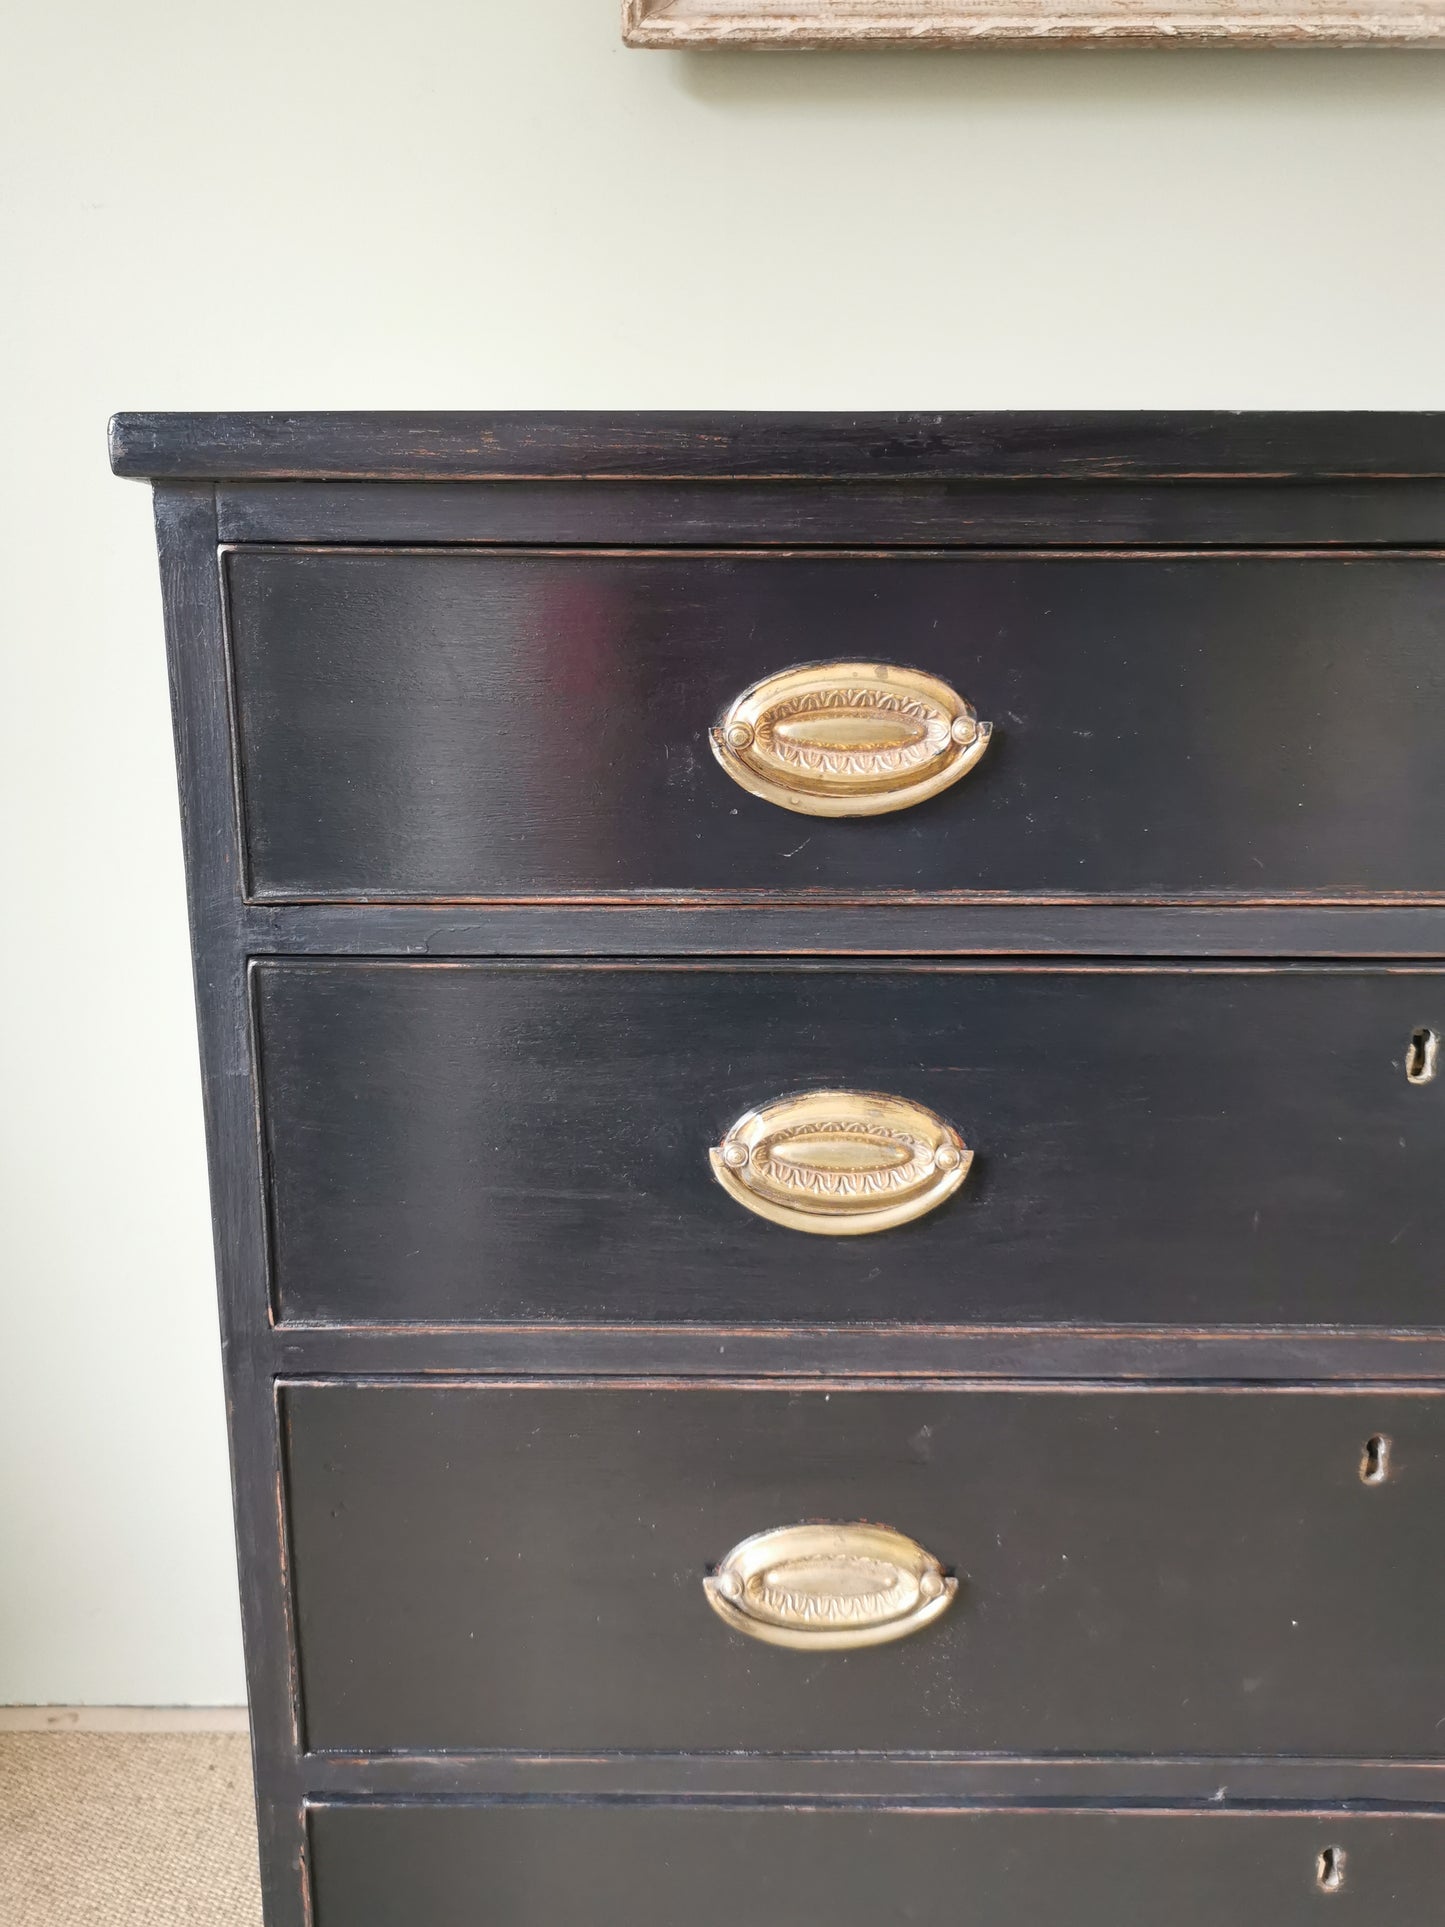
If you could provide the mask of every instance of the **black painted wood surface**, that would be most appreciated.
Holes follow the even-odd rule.
[[[605,487],[574,481],[387,483],[233,481],[217,490],[218,523],[223,542],[550,544],[657,546],[1018,546],[1293,547],[1445,545],[1445,483],[1433,479],[1337,480],[1304,485],[1277,478],[1168,483],[894,480],[859,482],[611,482]]]
[[[1262,1752],[1355,1758],[1437,1755],[1445,1681],[1445,1539],[1436,1528],[1445,1494],[1445,1405],[1439,1395],[1095,1390],[920,1390],[434,1386],[293,1385],[284,1404],[305,1732],[312,1749],[703,1752],[914,1751],[1208,1756]],[[742,1538],[805,1519],[873,1519],[911,1535],[960,1577],[960,1594],[946,1617],[910,1639],[860,1652],[804,1653],[765,1645],[728,1630],[706,1605],[701,1579]],[[1371,1486],[1360,1477],[1367,1438],[1390,1437],[1390,1478]]]
[[[1445,415],[1420,412],[1067,412],[879,413],[768,412],[688,414],[655,411],[512,413],[336,411],[308,413],[119,413],[110,424],[110,454],[115,473],[159,479],[309,478],[314,479],[580,478],[831,479],[906,478],[1295,478],[1445,476]]]
[[[798,902],[652,899],[638,904],[253,904],[239,908],[235,923],[249,954],[441,958],[486,957],[730,957],[763,956],[963,957],[1324,959],[1435,960],[1445,952],[1445,904],[1397,903],[1382,907],[1285,903],[1269,906],[1121,904],[1054,905],[1007,901]]]
[[[1104,1378],[1126,1382],[1168,1379],[1186,1382],[1436,1384],[1445,1379],[1445,1330],[1310,1326],[1255,1327],[965,1326],[869,1324],[759,1325],[601,1323],[581,1325],[544,1321],[504,1325],[273,1325],[254,1349],[278,1375],[446,1373],[764,1377],[865,1375],[903,1380],[921,1377],[1053,1381]]]
[[[931,1805],[1143,1807],[1241,1806],[1312,1807],[1351,1803],[1378,1811],[1440,1806],[1445,1785],[1445,1760],[1354,1760],[1267,1756],[1108,1756],[855,1753],[701,1754],[363,1753],[327,1752],[304,1756],[307,1785],[317,1798],[395,1800],[640,1799],[766,1801],[797,1807],[836,1802],[905,1802]]]
[[[286,1591],[274,1374],[256,1336],[267,1329],[264,1191],[258,1139],[246,978],[248,950],[239,893],[240,853],[232,790],[231,743],[213,489],[180,484],[156,489],[155,510],[184,838],[229,1440],[231,1452],[241,1614],[245,1645],[265,1927],[310,1927],[303,1883],[302,1777],[295,1724],[295,1686]]]
[[[1119,1469],[1109,1517],[1120,1521],[1115,1551],[1140,1576],[1132,1603],[1157,1612],[1207,1615],[1199,1655],[1161,1653],[1160,1666],[1223,1661],[1223,1693],[1200,1694],[1198,1718],[1239,1739],[1254,1727],[1249,1754],[622,1753],[609,1741],[584,1756],[526,1752],[306,1752],[293,1645],[292,1550],[283,1513],[285,1474],[276,1422],[278,1379],[345,1374],[415,1374],[438,1396],[463,1375],[606,1373],[661,1385],[673,1374],[799,1374],[830,1405],[848,1392],[851,1374],[878,1374],[888,1384],[916,1375],[933,1397],[971,1398],[959,1374],[978,1374],[1008,1394],[1008,1380],[1176,1375],[1200,1387],[1283,1381],[1393,1379],[1400,1396],[1412,1375],[1438,1376],[1444,1332],[1432,1304],[1410,1325],[1396,1250],[1418,1232],[1435,1240],[1435,1159],[1428,1181],[1390,1226],[1344,1226],[1354,1268],[1322,1267],[1351,1306],[1369,1299],[1377,1323],[1229,1327],[1218,1324],[908,1327],[877,1323],[641,1326],[634,1318],[572,1323],[272,1325],[268,1275],[265,1148],[251,1032],[249,962],[272,957],[937,954],[1071,957],[1412,957],[1421,961],[1445,955],[1445,908],[1429,892],[1438,836],[1420,861],[1419,811],[1429,814],[1439,773],[1428,709],[1439,709],[1430,594],[1359,594],[1353,635],[1344,638],[1337,612],[1313,589],[1295,606],[1288,597],[1253,672],[1270,696],[1280,695],[1279,671],[1292,670],[1280,706],[1247,713],[1242,766],[1259,779],[1249,839],[1304,866],[1303,874],[1345,877],[1345,903],[1311,901],[1325,886],[1305,885],[1305,895],[1251,876],[1241,888],[1279,893],[1250,907],[1241,896],[1198,903],[1112,902],[1132,877],[1109,877],[1100,851],[1085,851],[1098,881],[1084,901],[1030,902],[1017,897],[920,901],[824,883],[792,906],[749,883],[717,888],[702,908],[684,907],[709,885],[699,870],[641,902],[614,908],[556,903],[249,904],[234,796],[232,694],[224,638],[218,543],[245,542],[459,545],[610,545],[620,549],[755,544],[775,552],[804,545],[1047,549],[1054,568],[1078,569],[1059,550],[1138,546],[1155,552],[1155,565],[1176,567],[1161,548],[1331,548],[1333,557],[1268,558],[1283,571],[1389,583],[1439,568],[1418,551],[1445,544],[1443,418],[1436,416],[634,417],[329,416],[121,417],[115,427],[116,466],[161,477],[156,508],[174,696],[216,1223],[267,1927],[317,1927],[308,1871],[317,1869],[324,1927],[374,1927],[382,1919],[414,1927],[475,1921],[482,1907],[498,1927],[526,1927],[535,1894],[539,1912],[602,1919],[605,1904],[637,1918],[639,1898],[655,1897],[658,1918],[691,1919],[701,1908],[699,1875],[744,1865],[780,1918],[813,1919],[811,1893],[800,1901],[790,1870],[842,1868],[830,1913],[844,1920],[873,1868],[890,1863],[886,1840],[854,1833],[855,1847],[805,1851],[795,1829],[811,1817],[797,1808],[837,1800],[1132,1805],[1128,1826],[1174,1825],[1165,1815],[1140,1810],[1179,1802],[1196,1809],[1187,1823],[1216,1843],[1233,1820],[1217,1810],[1232,1801],[1273,1808],[1367,1802],[1375,1808],[1425,1803],[1441,1812],[1438,1735],[1409,1752],[1429,1707],[1438,1720],[1436,1518],[1417,1518],[1419,1459],[1408,1452],[1382,1488],[1349,1484],[1341,1434],[1311,1431],[1320,1449],[1311,1451],[1298,1423],[1241,1429],[1231,1416],[1218,1452],[1173,1450],[1155,1469],[1148,1445],[1135,1443],[1134,1466]],[[1295,1822],[1273,1811],[1237,1823],[1259,1829],[1268,1876],[1255,1888],[1254,1860],[1236,1844],[1181,1860],[1173,1849],[1094,1854],[1071,1839],[1059,1849],[1012,1853],[998,1918],[1073,1919],[1083,1924],[1141,1917],[1198,1924],[1188,1910],[1228,1889],[1202,1921],[1284,1921],[1322,1909],[1379,1923],[1430,1918],[1415,1903],[1422,1890],[1438,1895],[1441,1870],[1415,1844],[1436,1821],[1334,1815],[1329,1832],[1350,1830],[1350,1874],[1338,1893],[1323,1895],[1313,1885],[1313,1836],[1284,1873],[1273,1846]],[[1331,1007],[1337,1027],[1321,1062],[1304,1064],[1288,1118],[1301,1140],[1292,1149],[1289,1131],[1239,1183],[1251,1190],[1286,1173],[1305,1179],[1307,1155],[1337,1115],[1326,1218],[1358,1173],[1344,1174],[1340,1148],[1361,1117],[1398,1121],[1375,1107],[1376,1022],[1388,1015],[1393,1055],[1395,1008],[1363,1008],[1367,1038],[1352,1031],[1357,1015]],[[452,1508],[455,1543],[424,1535],[426,1558],[480,1559],[476,1468],[464,1455],[441,1469],[435,1491],[400,1490],[400,1474],[376,1473],[396,1511]],[[625,1835],[642,1799],[724,1799],[728,1809],[671,1808],[658,1824],[697,1814],[736,1821],[759,1800],[779,1803],[759,1817],[778,1831],[679,1845]],[[1290,751],[1278,771],[1259,760],[1259,744],[1304,742],[1310,717],[1332,730],[1345,713],[1345,748],[1310,763],[1307,795],[1329,827],[1330,847],[1295,836],[1278,807],[1302,769]],[[1257,1396],[1287,1415],[1327,1412],[1344,1402],[1362,1419],[1399,1400],[1382,1385],[1318,1400],[1311,1393],[1195,1392],[1209,1409],[1236,1413]],[[437,1186],[421,1155],[431,1156],[435,1127],[406,1124],[421,1190],[431,1186],[436,1212],[421,1227],[429,1241],[467,1201],[475,1172],[443,1141],[442,1165],[458,1173],[450,1193]],[[1189,1507],[1203,1493],[1220,1572],[1233,1572],[1234,1592],[1212,1572],[1181,1604],[1158,1593],[1158,1575],[1196,1572],[1196,1542],[1184,1539]],[[540,1566],[581,1506],[565,1484],[526,1486],[533,1493],[530,1542]],[[391,1071],[410,1061],[413,1088],[396,1099],[390,1119],[370,1126],[398,1129],[436,1055],[436,1033],[429,1021],[416,1025],[422,1048],[414,1061],[395,1028],[381,1027]],[[985,1855],[970,1885],[952,1865],[915,1908],[911,1892],[901,1912],[952,1916],[987,1888]],[[1164,1745],[1195,1715],[1157,1690],[1153,1674],[1116,1718],[1156,1721],[1151,1731]],[[1269,1618],[1247,1619],[1252,1562],[1274,1598],[1301,1596],[1312,1578],[1314,1602],[1287,1633]],[[574,1241],[548,1281],[533,1275],[525,1290],[555,1291],[559,1279],[585,1304],[598,1248]],[[1414,1118],[1396,1155],[1378,1141],[1365,1163],[1399,1197],[1419,1146]],[[1411,873],[1388,905],[1375,905],[1368,867],[1334,871],[1336,858],[1361,853]],[[1060,1633],[1060,1652],[1082,1625],[1116,1635],[1108,1611],[1112,1568]],[[315,1306],[318,1289],[357,1314],[354,1290],[366,1267],[290,1283]],[[629,1291],[674,1292],[661,1247],[656,1257],[640,1250]],[[1188,863],[1219,848],[1219,825],[1187,823],[1173,842]],[[930,1714],[971,1703],[977,1676],[952,1673],[929,1701]],[[1103,1123],[1149,1165],[1148,1111]],[[515,868],[524,839],[511,827],[528,800],[493,811],[505,863]],[[1072,1491],[1069,1455],[1032,1462],[1039,1492]],[[1013,1551],[1039,1558],[1048,1520],[1019,1511]],[[427,1656],[390,1645],[377,1660],[378,1691],[398,1664],[405,1682]],[[820,1465],[755,1466],[753,1490],[765,1496],[786,1473],[820,1479]],[[1262,1072],[1248,1079],[1249,1104],[1277,1123],[1279,1091]],[[1109,818],[1117,767],[1100,762],[1089,807]],[[1342,1749],[1391,1727],[1401,1750],[1366,1759]],[[370,1274],[376,1303],[414,1280],[404,1264]],[[1242,792],[1222,786],[1227,842],[1246,831]],[[995,780],[1015,783],[1022,766],[1011,761],[1019,739],[1001,733]],[[359,1460],[324,1460],[306,1470],[307,1489],[318,1504],[328,1462],[350,1478]],[[368,1600],[355,1592],[336,1609],[338,1630],[351,1638]],[[1373,1619],[1346,1653],[1328,1643],[1340,1637],[1342,1611]],[[401,764],[418,789],[447,776],[428,755]],[[1195,766],[1182,762],[1168,777],[1170,798],[1199,794]],[[1065,1711],[1081,1715],[1092,1654],[1078,1660]],[[1243,1681],[1265,1676],[1264,1696],[1281,1714],[1267,1719],[1246,1704]],[[952,1517],[977,1494],[973,1463],[951,1483]],[[1320,701],[1306,667],[1320,637],[1331,669]],[[1362,1496],[1405,1510],[1412,1528],[1397,1539],[1391,1513],[1356,1510]],[[1206,1138],[1217,1122],[1201,1109],[1190,1123],[1176,1098],[1163,1111]],[[666,1087],[674,1037],[663,1037],[646,1066]],[[681,1487],[648,1506],[656,1524],[680,1517]],[[1392,721],[1407,695],[1411,711],[1403,727],[1410,771],[1401,769]],[[1153,700],[1174,703],[1160,660],[1146,662]],[[1342,547],[1416,550],[1363,564],[1345,559]],[[1257,1560],[1251,1557],[1266,1512],[1285,1521]],[[414,835],[416,795],[383,836]],[[465,1123],[461,1072],[438,1084]],[[450,1798],[436,1834],[424,1831],[432,1816],[411,1803]],[[1056,1609],[1047,1584],[1023,1605],[1025,1618]],[[1089,645],[1108,655],[1122,639],[1102,620]],[[476,1277],[456,1289],[463,1317],[476,1317]],[[312,1796],[323,1797],[308,1861],[305,1812]],[[1246,1492],[1239,1455],[1249,1446],[1262,1469]],[[1223,1252],[1235,1232],[1206,1224],[1205,1247]],[[516,1201],[497,1203],[524,1239],[532,1234]],[[405,1802],[404,1812],[373,1816],[353,1802]],[[596,1827],[553,1847],[549,1825]],[[998,1189],[970,1200],[979,1220],[997,1207]],[[1215,557],[1221,568],[1263,567],[1265,557]],[[1056,806],[1035,786],[1034,803],[1072,835]],[[643,842],[661,835],[649,804],[636,833]],[[1416,1119],[1430,1118],[1436,1090],[1416,1091]],[[600,1035],[580,1055],[584,1068],[605,1062]],[[331,1636],[315,1617],[308,1621],[311,1655]],[[375,1598],[378,1611],[397,1603],[400,1574]],[[1324,1550],[1343,1520],[1340,1556],[1327,1570]],[[912,1478],[898,1453],[874,1474]],[[481,1516],[507,1499],[499,1486],[482,1492]],[[328,1157],[340,1142],[334,1118],[320,1131]],[[1283,1752],[1297,1737],[1320,1743],[1316,1755]],[[754,1295],[763,1274],[743,1266],[742,1294]],[[600,1503],[629,1492],[630,1472],[613,1481]],[[1137,845],[1139,822],[1124,821],[1116,842]],[[1320,1041],[1285,1027],[1312,1061]],[[1146,647],[1137,624],[1124,638],[1140,662]],[[678,1392],[695,1431],[699,1395]],[[480,1808],[471,1802],[518,1796],[528,1804]],[[470,1843],[453,1847],[442,1836],[454,1821]],[[488,1873],[513,1883],[488,1901]],[[645,1500],[656,1465],[644,1468],[635,1492]],[[1047,1515],[1068,1530],[1060,1503],[1045,1499]],[[420,1426],[425,1452],[436,1449],[437,1428]],[[492,746],[501,763],[520,749],[504,740]],[[584,1103],[601,1113],[605,1077]],[[1302,1211],[1308,1186],[1290,1188],[1288,1202]],[[428,1691],[444,1692],[435,1655]],[[1022,653],[995,658],[1013,676]],[[1067,1887],[1052,1882],[1056,1862],[1071,1873]],[[327,1832],[355,1820],[356,1840]],[[1352,773],[1331,791],[1326,769]],[[679,1596],[691,1599],[697,1575],[689,1571]],[[739,1716],[759,1700],[750,1688],[738,1705]],[[626,1544],[643,1559],[641,1526]],[[1304,1302],[1303,1286],[1287,1286],[1288,1302]],[[491,1157],[484,1134],[463,1137]],[[1121,1391],[1057,1396],[1144,1397]],[[1292,1545],[1301,1549],[1286,1578],[1283,1567]],[[542,1434],[531,1450],[564,1446]],[[504,1090],[517,1089],[520,1071],[500,1079]],[[1051,1748],[1051,1708],[1039,1720]],[[1106,565],[1122,572],[1128,559],[1115,553]],[[433,1604],[461,1612],[461,1596]],[[1299,1651],[1319,1661],[1307,1677]],[[697,1090],[680,1093],[679,1119]],[[415,1208],[410,1193],[400,1193],[403,1215]],[[1084,1061],[1096,1061],[1093,1040],[1085,1039]],[[564,1219],[579,1201],[556,1200]],[[332,1047],[323,1034],[314,1068]],[[1166,1528],[1159,1548],[1152,1543],[1157,1520]],[[713,1399],[761,1396],[734,1389]],[[963,1060],[938,1052],[936,1068]],[[560,1387],[547,1395],[561,1400],[579,1395]],[[1060,660],[1065,682],[1080,666]],[[579,1492],[595,1466],[580,1466]]]
[[[1403,557],[642,556],[295,550],[233,552],[226,561],[252,891],[257,897],[488,898],[681,892],[1002,892],[1046,897],[1445,893],[1445,771],[1437,722],[1445,707],[1445,559]],[[706,735],[734,695],[794,663],[831,659],[892,660],[944,678],[996,726],[988,755],[961,783],[922,806],[862,821],[803,817],[748,795],[715,764]]]
[[[1439,1817],[1396,1815],[1081,1812],[668,1806],[440,1806],[323,1806],[310,1817],[319,1927],[474,1927],[481,1920],[547,1927],[566,1921],[601,1927],[734,1927],[741,1921],[771,1921],[779,1927],[869,1927],[935,1921],[966,1927],[1312,1927],[1434,1927],[1445,1873],[1445,1825]],[[1318,1859],[1332,1848],[1344,1855],[1342,1885],[1327,1895],[1317,1888]]]
[[[840,1322],[1441,1325],[1440,1251],[1445,1240],[1445,1080],[1411,1086],[1404,1059],[1417,1026],[1445,1027],[1445,977],[1435,972],[915,967],[414,965],[310,962],[259,966],[256,981],[277,1301],[296,1320],[462,1322],[493,1320]],[[961,1192],[918,1223],[862,1237],[818,1238],[763,1221],[727,1197],[711,1175],[706,1154],[742,1113],[789,1091],[880,1090],[924,1104],[959,1128],[977,1159]]]

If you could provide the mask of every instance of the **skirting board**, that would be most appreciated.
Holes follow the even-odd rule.
[[[1201,45],[1304,45],[1424,47],[1445,45],[1445,0],[1255,0],[1021,0],[790,0],[623,0],[623,36],[630,46],[646,48],[735,47],[942,47],[997,43],[1100,43],[1162,47]]]
[[[0,1732],[175,1734],[196,1733],[244,1733],[249,1729],[246,1707],[123,1707],[77,1706],[0,1706]]]

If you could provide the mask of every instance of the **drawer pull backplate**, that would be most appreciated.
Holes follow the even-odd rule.
[[[709,736],[715,756],[731,777],[750,793],[788,809],[817,816],[865,816],[899,810],[925,800],[959,780],[984,755],[992,730],[947,684],[925,673],[888,664],[851,661],[799,666],[758,683],[737,697]]]
[[[704,1582],[709,1604],[730,1627],[762,1642],[802,1649],[846,1649],[882,1644],[910,1635],[944,1614],[956,1594],[958,1584],[922,1546],[890,1528],[864,1523],[809,1523],[760,1533],[736,1546]]]
[[[709,1155],[714,1175],[730,1196],[751,1211],[778,1224],[822,1235],[855,1235],[887,1229],[916,1219],[938,1206],[964,1183],[973,1154],[950,1124],[919,1104],[877,1093],[824,1090],[783,1098],[743,1114]]]

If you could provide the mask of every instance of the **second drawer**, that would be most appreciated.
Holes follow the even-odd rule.
[[[1445,1698],[1445,1404],[1437,1393],[1003,1387],[513,1385],[292,1383],[282,1393],[305,1734],[312,1749],[705,1752],[907,1751],[1222,1756],[1268,1753],[1357,1758],[1434,1755]],[[777,1539],[762,1561],[727,1557],[755,1536],[811,1520],[889,1526],[937,1563],[933,1590],[855,1537],[824,1551]],[[802,1634],[804,1647],[778,1646],[739,1630],[717,1587],[727,1571],[742,1572],[745,1612]],[[883,1623],[893,1614],[916,1627],[891,1643],[838,1649],[815,1635]]]
[[[1445,981],[1437,970],[1087,967],[387,964],[268,963],[258,969],[261,1082],[270,1155],[274,1289],[282,1318],[318,1322],[615,1321],[1440,1325],[1440,1251],[1445,1244],[1445,1075],[1428,1082],[1434,1027],[1445,1029]],[[780,1157],[728,1169],[763,1126],[733,1129],[752,1108],[807,1090],[893,1096],[952,1126],[959,1138],[934,1141],[915,1113],[848,1116],[849,1099],[768,1126]],[[875,1203],[938,1206],[870,1235],[810,1236],[756,1213],[789,1192],[811,1222],[854,1229]]]

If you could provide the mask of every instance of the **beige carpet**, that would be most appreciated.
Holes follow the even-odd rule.
[[[243,1735],[0,1733],[0,1927],[261,1927],[248,1747]]]

